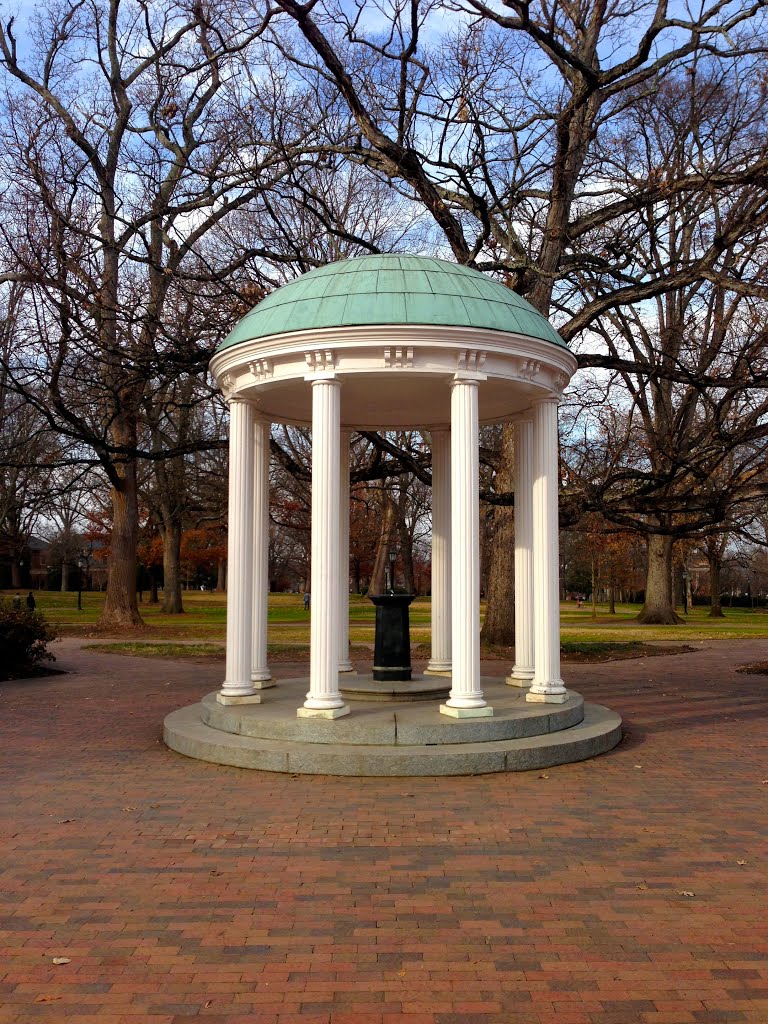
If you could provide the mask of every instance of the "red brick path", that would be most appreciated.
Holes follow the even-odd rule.
[[[92,1024],[290,1024],[705,1024],[768,1021],[768,728],[768,678],[734,674],[733,665],[768,657],[768,641],[709,644],[699,653],[568,669],[568,680],[589,698],[609,704],[623,715],[629,735],[614,752],[591,762],[519,775],[417,780],[338,779],[271,775],[199,763],[167,751],[159,740],[162,716],[215,687],[221,668],[80,653],[69,640],[60,661],[80,667],[78,675],[0,685],[1,766],[0,800],[0,1021]]]

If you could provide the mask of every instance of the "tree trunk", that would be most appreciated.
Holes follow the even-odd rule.
[[[412,538],[405,524],[401,524],[399,534],[400,542],[399,561],[402,580],[402,586],[405,591],[410,594],[415,593],[413,558],[413,545]]]
[[[156,567],[152,566],[150,570],[150,604],[159,604],[158,589],[158,576]]]
[[[22,585],[22,573],[18,558],[13,557],[11,563],[11,585],[13,589],[19,589]]]
[[[514,581],[514,509],[509,506],[494,506],[493,511],[493,523],[490,543],[493,555],[489,560],[487,602],[486,614],[481,633],[482,643],[509,646],[514,644],[515,625],[514,604],[515,600]],[[511,492],[514,488],[514,428],[506,423],[502,428],[500,459],[495,481],[495,490],[502,493]]]
[[[226,590],[226,559],[222,557],[218,560],[217,567],[217,576],[216,591],[223,594]]]
[[[647,553],[648,561],[646,579],[645,600],[637,621],[644,624],[676,624],[682,621],[674,609],[672,570],[673,537],[657,534],[649,534],[647,540]]]
[[[593,620],[597,620],[597,573],[596,560],[593,554],[591,562],[591,590],[592,588],[591,599],[592,611],[591,616]]]
[[[61,581],[60,592],[64,593],[69,590],[69,565],[66,560],[62,560],[61,569]]]
[[[710,581],[710,592],[711,592],[709,617],[725,617],[721,605],[721,586],[720,582],[721,570],[721,560],[718,554],[711,550],[708,553],[708,557]]]
[[[382,516],[379,536],[373,570],[371,575],[370,588],[370,593],[377,595],[384,593],[386,588],[385,582],[387,572],[389,552],[391,548],[394,528],[395,511],[394,504],[389,495],[384,494],[382,498]]]
[[[608,610],[610,615],[616,615],[615,597],[616,599],[616,590],[615,585],[611,584],[608,589],[609,599],[609,608]]]
[[[113,520],[105,603],[99,625],[110,628],[142,626],[143,622],[138,610],[136,586],[137,567],[138,515],[135,462],[127,460],[120,468],[119,483],[112,485],[111,494]]]
[[[167,614],[182,614],[184,611],[182,599],[181,576],[181,546],[182,532],[181,525],[170,517],[170,521],[165,523],[162,531],[163,541],[163,571],[164,575],[163,592],[163,612]]]

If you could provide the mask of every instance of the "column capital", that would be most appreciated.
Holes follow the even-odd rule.
[[[477,386],[479,382],[487,380],[487,374],[470,371],[457,371],[449,382],[452,389],[457,385],[466,384],[471,384]]]
[[[561,400],[559,396],[551,394],[547,394],[540,397],[538,397],[532,400],[532,406],[534,407],[547,404],[553,404],[559,406]]]
[[[237,405],[251,406],[255,414],[259,402],[254,400],[236,392],[224,396],[228,406]]]
[[[315,373],[305,375],[304,380],[312,385],[321,384],[334,384],[340,387],[341,381],[334,371],[319,371]]]

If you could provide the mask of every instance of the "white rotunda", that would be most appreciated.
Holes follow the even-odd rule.
[[[202,736],[194,712],[165,722],[168,745],[192,756],[278,770],[334,771],[333,765],[354,764],[345,774],[460,774],[464,743],[508,746],[486,769],[469,759],[464,770],[509,770],[529,766],[530,756],[515,759],[512,746],[533,722],[547,731],[527,731],[530,738],[562,732],[562,750],[550,743],[532,767],[589,756],[614,746],[621,734],[619,718],[605,709],[587,713],[579,695],[567,690],[560,675],[558,548],[558,402],[577,362],[546,319],[514,292],[477,271],[442,260],[404,255],[375,255],[346,260],[316,269],[274,291],[245,316],[218,349],[210,366],[230,408],[229,560],[226,671],[220,691],[203,702],[200,723],[218,737]],[[349,437],[352,430],[423,429],[432,448],[432,656],[425,674],[450,678],[450,694],[434,707],[400,708],[400,715],[425,719],[408,744],[394,742],[391,746],[410,747],[408,766],[392,752],[364,752],[368,746],[387,747],[385,716],[398,714],[395,703],[365,739],[370,705],[352,709],[341,678],[350,671],[348,615],[349,519]],[[311,585],[312,604],[309,678],[292,686],[274,685],[267,659],[269,440],[272,422],[309,426],[312,432]],[[515,523],[515,663],[505,681],[494,681],[492,701],[480,676],[479,425],[512,421],[516,436]],[[221,738],[243,728],[263,754],[221,756]],[[414,769],[416,747],[452,745],[450,769],[434,771],[435,757]],[[264,746],[281,740],[317,749],[292,759]],[[332,747],[355,746],[353,759],[329,759]],[[289,727],[290,695],[300,689],[302,699],[294,699],[293,726]]]

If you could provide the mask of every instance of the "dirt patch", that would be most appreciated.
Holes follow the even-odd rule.
[[[683,644],[660,645],[643,643],[639,642],[609,643],[588,643],[565,646],[561,649],[561,660],[565,663],[596,663],[662,656],[669,656],[695,652],[696,648]]]
[[[209,636],[213,639],[219,639],[223,633],[220,625],[209,626],[197,624],[193,626],[141,626],[112,629],[102,628],[94,623],[80,625],[65,623],[55,623],[57,631],[61,637],[78,637],[88,639],[113,639],[117,641],[130,637],[138,641],[198,639]]]
[[[200,664],[207,664],[213,662],[223,662],[225,658],[225,646],[221,644],[200,642],[177,643],[169,642],[165,643],[154,640],[138,640],[129,642],[99,643],[86,645],[81,649],[98,653],[114,654],[122,656],[174,660],[182,660]],[[268,659],[270,663],[278,663],[309,662],[310,645],[268,644]],[[352,646],[350,650],[350,658],[370,661],[373,652],[367,647]]]
[[[600,663],[614,661],[680,654],[694,652],[696,648],[683,644],[649,644],[638,641],[616,642],[573,642],[565,641],[561,647],[561,661],[566,664]],[[480,658],[484,661],[502,661],[511,663],[514,658],[514,648],[495,645],[482,645]],[[421,659],[429,656],[429,645],[421,644],[413,653]]]
[[[171,638],[161,637],[156,633],[133,633],[135,640],[110,643],[96,643],[83,646],[84,650],[125,656],[189,661],[202,664],[225,660],[225,646],[221,643],[200,641],[174,642]],[[632,641],[628,642],[565,642],[561,649],[561,661],[566,664],[600,663],[651,657],[668,656],[694,652],[696,648],[683,644],[653,644]],[[308,644],[269,644],[268,659],[270,663],[309,663],[310,648]],[[485,662],[503,662],[511,665],[514,660],[514,648],[496,645],[481,647],[481,659]],[[352,645],[349,655],[353,661],[371,663],[373,656],[372,646]],[[421,643],[412,647],[412,660],[414,664],[428,661],[431,653],[430,645]],[[763,663],[763,669],[745,665],[737,671],[768,672],[768,663]],[[89,638],[96,636],[90,632]]]
[[[768,661],[759,662],[741,665],[736,668],[736,672],[744,674],[749,674],[768,675]]]

